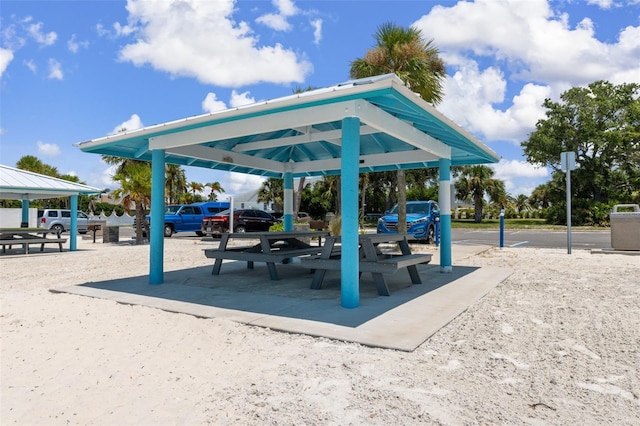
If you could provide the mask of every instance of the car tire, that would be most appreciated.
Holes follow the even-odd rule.
[[[196,235],[200,237],[206,236],[204,235],[206,234],[201,231],[196,231]]]
[[[52,226],[51,229],[52,230],[58,233],[63,232],[64,232],[64,227],[60,224],[56,224]]]
[[[234,232],[241,233],[245,233],[246,231],[246,230],[245,226],[241,225],[240,225],[236,227]]]
[[[81,234],[83,234],[83,235],[88,233],[88,231],[77,231]]]
[[[431,224],[428,228],[426,236],[426,240],[427,244],[434,244],[435,242],[435,227],[432,225]]]
[[[171,237],[173,233],[173,228],[169,225],[168,224],[164,226],[164,237]]]

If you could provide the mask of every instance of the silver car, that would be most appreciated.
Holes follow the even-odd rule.
[[[43,210],[38,210],[38,227],[46,229],[55,230],[61,232],[70,230],[71,218],[71,210],[59,209],[45,209]],[[78,232],[85,235],[88,231],[89,218],[83,211],[77,211],[77,222]]]

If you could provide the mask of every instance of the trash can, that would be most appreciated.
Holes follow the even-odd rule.
[[[119,242],[119,227],[115,226],[106,226],[106,227],[103,233],[103,243],[115,243]]]
[[[613,211],[610,215],[611,235],[611,245],[614,250],[640,250],[640,206],[636,204],[621,204],[614,206]],[[633,209],[633,211],[617,211],[622,208],[627,209]]]

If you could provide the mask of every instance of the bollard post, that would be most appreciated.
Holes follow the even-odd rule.
[[[500,216],[500,241],[499,245],[501,249],[502,248],[504,247],[504,220],[505,210],[503,209],[501,209]]]
[[[437,217],[435,219],[435,243],[436,247],[439,247],[440,239],[440,229],[439,231],[440,225],[440,219],[441,218]]]

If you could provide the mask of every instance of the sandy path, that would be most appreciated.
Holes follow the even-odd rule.
[[[222,320],[207,320],[104,300],[48,292],[49,288],[148,272],[148,247],[82,243],[83,252],[0,257],[1,335],[1,425],[12,424],[381,424],[640,424],[640,256],[596,255],[575,249],[571,256],[560,250],[526,249],[494,249],[463,262],[469,265],[510,266],[517,272],[411,354],[298,335],[290,335]],[[166,270],[209,264],[191,240],[166,239]]]

